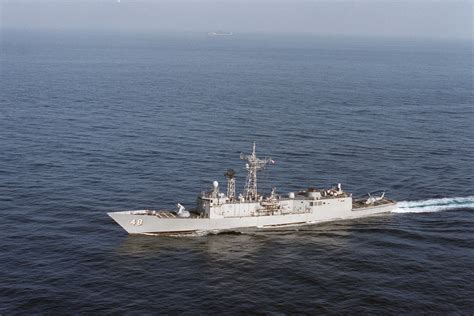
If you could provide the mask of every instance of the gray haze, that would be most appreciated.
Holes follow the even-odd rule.
[[[190,0],[168,1],[133,0],[1,0],[1,29],[53,30],[142,31],[202,32],[217,31],[231,31],[237,33],[300,33],[324,35],[369,36],[445,38],[472,38],[472,1],[379,1],[319,1],[221,0]]]

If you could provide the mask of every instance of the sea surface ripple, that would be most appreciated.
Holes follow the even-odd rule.
[[[90,313],[232,314],[237,313],[345,313],[354,314],[443,313],[472,314],[474,309],[474,241],[472,48],[470,43],[373,39],[259,36],[210,37],[195,35],[49,33],[2,31],[0,58],[1,87],[0,94],[0,314],[46,313],[51,314]],[[228,167],[237,170],[237,188],[242,189],[246,173],[238,154],[249,151],[254,140],[259,154],[271,156],[277,163],[259,176],[260,190],[267,193],[274,184],[280,193],[341,182],[345,189],[357,195],[384,188],[389,196],[401,202],[392,214],[283,230],[182,237],[129,236],[105,214],[110,210],[174,208],[176,201],[192,207],[196,195],[216,180],[225,183],[223,174]]]

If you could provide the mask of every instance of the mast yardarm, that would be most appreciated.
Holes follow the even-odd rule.
[[[258,200],[257,183],[257,171],[263,170],[268,163],[273,163],[273,161],[270,157],[266,157],[262,159],[256,157],[256,146],[254,141],[252,154],[248,155],[241,153],[240,159],[247,161],[246,166],[248,173],[244,190],[244,196],[247,201],[254,201]]]

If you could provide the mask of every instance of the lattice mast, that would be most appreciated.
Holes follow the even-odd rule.
[[[244,196],[246,200],[250,201],[254,201],[258,200],[257,183],[257,172],[264,169],[267,163],[273,163],[273,161],[270,157],[266,157],[262,159],[256,157],[256,145],[254,141],[253,146],[253,151],[251,155],[245,155],[241,152],[240,159],[247,161],[246,168],[248,173],[244,190]]]
[[[226,176],[227,180],[227,197],[231,200],[233,200],[235,197],[235,171],[232,169],[228,169],[226,173],[224,175]]]

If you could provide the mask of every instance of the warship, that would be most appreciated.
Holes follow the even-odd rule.
[[[219,31],[215,32],[210,32],[209,31],[208,36],[231,36],[234,34],[231,32],[226,32]]]
[[[214,181],[210,190],[198,194],[196,207],[188,210],[180,203],[176,204],[176,210],[137,210],[112,212],[106,213],[130,234],[170,235],[179,234],[196,234],[210,232],[240,231],[266,229],[278,229],[295,226],[306,225],[330,221],[359,218],[389,212],[396,208],[396,202],[385,197],[385,191],[378,191],[363,198],[354,199],[350,193],[344,191],[340,183],[328,188],[310,188],[296,192],[290,192],[284,196],[277,194],[275,187],[269,195],[262,195],[257,190],[257,173],[275,162],[269,157],[257,158],[254,142],[252,154],[241,154],[239,158],[246,162],[245,166],[247,174],[244,191],[237,196],[235,171],[230,169],[224,174],[227,179],[226,193],[221,192],[218,181]]]

